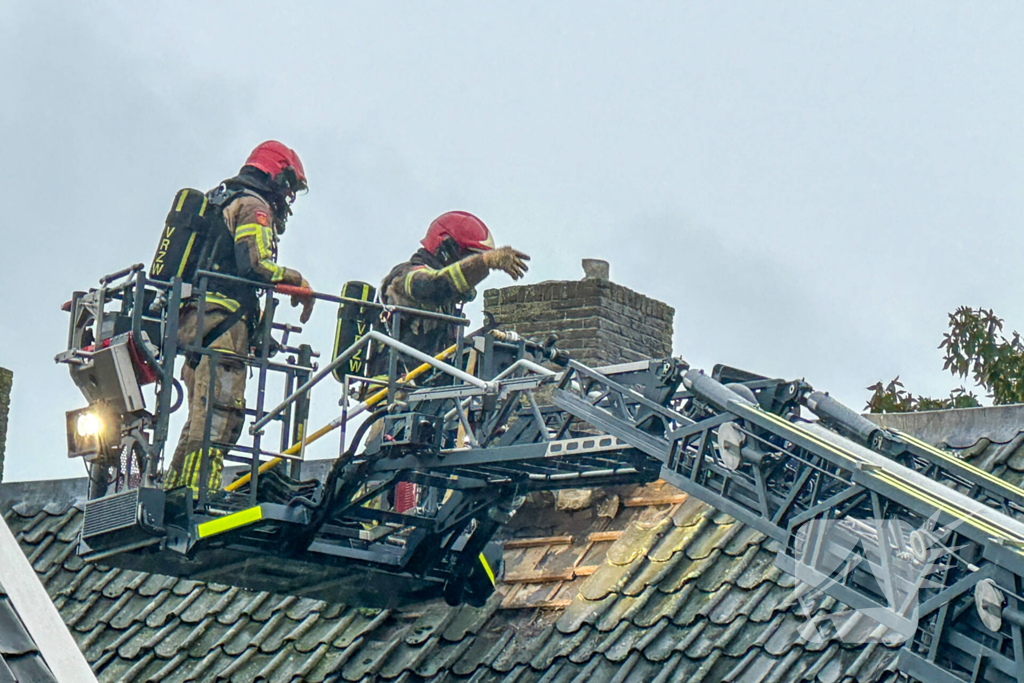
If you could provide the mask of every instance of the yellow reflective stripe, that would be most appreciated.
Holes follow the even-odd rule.
[[[775,423],[779,426],[797,434],[823,448],[836,454],[858,462],[867,462],[866,460],[847,450],[830,443],[826,441],[790,422],[772,413],[765,411],[759,407],[743,405],[737,402],[734,406],[744,409],[749,410]],[[733,405],[728,407],[732,409]]]
[[[1010,492],[1019,492],[1019,490],[1009,485],[1004,481],[993,475],[950,453],[937,448],[919,439],[908,434],[892,428],[891,431],[898,435],[900,439],[917,446],[948,462],[952,462],[965,469],[971,471],[974,475],[986,480],[995,486]]]
[[[493,587],[496,583],[495,576],[492,570],[482,552],[479,554],[479,559],[487,575],[491,582]]]
[[[206,298],[207,303],[220,306],[233,313],[239,309],[240,305],[238,301],[213,293],[207,293]]]
[[[207,207],[208,203],[208,198],[204,194],[202,204],[200,210],[198,214],[201,218],[203,216]]]
[[[182,190],[179,196],[179,200],[175,208],[175,212],[180,212],[182,209],[185,200],[188,194],[188,190]]]
[[[251,236],[257,236],[257,240],[262,226],[254,223],[252,224],[248,224],[237,227],[235,233],[235,241]]]
[[[183,485],[190,483],[193,476],[193,471],[195,468],[195,461],[198,454],[197,450],[187,454],[184,461],[182,470],[180,474],[180,480]]]
[[[286,270],[275,262],[273,249],[268,245],[273,243],[273,233],[272,228],[255,223],[250,223],[237,227],[235,231],[235,242],[250,237],[255,237],[259,264],[270,273],[270,281],[276,283],[282,281]]]
[[[267,259],[261,262],[265,268],[267,268],[271,273],[271,283],[278,283],[283,280],[285,272],[283,268],[279,266],[272,260]]]
[[[938,509],[943,511],[952,516],[958,518],[974,527],[991,535],[995,538],[1014,541],[1018,543],[1024,542],[1024,538],[1012,533],[1005,529],[989,524],[973,515],[971,511],[956,506],[915,487],[911,487],[908,483],[883,471],[871,473],[895,488],[926,502]]]
[[[404,282],[404,288],[407,295],[413,296],[411,289],[411,282],[414,275],[422,270],[428,270],[426,269],[416,269],[409,271],[406,276]]]
[[[412,279],[416,274],[424,273],[431,276],[446,275],[451,279],[457,291],[464,293],[468,292],[471,288],[466,279],[462,271],[460,263],[457,262],[440,270],[427,267],[421,267],[410,271],[405,278],[404,285],[406,293],[410,296],[414,296],[411,290]]]
[[[274,235],[272,228],[265,226],[259,226],[262,228],[256,232],[257,244],[261,265],[271,273],[270,282],[279,282],[283,279],[284,273],[284,269],[277,265],[274,259],[274,252],[270,245],[273,243]]]
[[[902,480],[883,470],[869,472],[896,488],[970,524],[976,528],[997,537],[1024,543],[1024,538],[1005,529],[991,525],[975,517],[971,511],[957,507],[940,499],[911,483]],[[757,407],[736,404],[741,407],[752,411],[774,422],[835,453],[846,456],[859,462],[868,463],[868,461],[847,450],[832,444],[774,414]]]
[[[259,254],[262,259],[273,258],[273,251],[269,245],[273,238],[272,228],[261,226],[262,229],[257,231],[256,235]]]
[[[183,277],[183,273],[187,264],[189,256],[195,240],[196,233],[192,232],[183,255],[181,261],[177,274],[177,277]]]
[[[455,262],[455,263],[445,268],[443,272],[447,272],[451,278],[457,290],[461,293],[466,293],[471,289],[462,271],[460,262]]]
[[[231,514],[224,517],[199,524],[197,528],[199,537],[203,538],[228,531],[258,521],[262,519],[262,510],[260,506],[254,507]]]

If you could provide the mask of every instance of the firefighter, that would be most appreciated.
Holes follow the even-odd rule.
[[[185,302],[179,315],[179,344],[194,343],[201,338],[203,346],[217,351],[217,362],[213,365],[208,355],[189,358],[182,370],[182,379],[188,394],[188,417],[164,480],[165,489],[187,486],[198,496],[202,450],[211,380],[215,375],[215,390],[212,398],[210,444],[233,445],[241,435],[244,421],[246,368],[243,361],[250,351],[250,336],[259,318],[258,293],[250,286],[209,279],[202,333],[198,330],[197,302],[194,298]],[[238,174],[207,195],[230,192],[221,210],[225,232],[213,243],[209,269],[262,282],[310,287],[299,271],[277,265],[277,246],[297,193],[307,189],[306,177],[298,154],[279,142],[268,140],[255,148]],[[224,454],[221,447],[211,445],[208,489],[216,491],[221,486]],[[314,299],[292,297],[292,306],[303,305],[300,320],[304,323],[310,318]]]
[[[475,297],[475,287],[493,270],[502,270],[517,281],[527,272],[529,256],[509,246],[495,248],[493,237],[485,224],[477,217],[465,211],[451,211],[441,215],[431,223],[418,251],[407,261],[394,267],[382,282],[380,290],[383,303],[452,315],[457,313],[461,306]],[[400,328],[396,333],[399,340],[425,353],[435,355],[452,343],[453,331],[449,324],[425,318],[403,316]],[[378,360],[374,373],[386,372],[386,359],[383,368]],[[387,354],[379,354],[378,358],[385,359]]]
[[[463,304],[475,298],[475,286],[484,280],[491,270],[501,270],[517,281],[527,273],[529,256],[509,246],[495,248],[492,234],[482,220],[469,212],[451,211],[441,215],[431,223],[418,251],[407,261],[394,267],[383,280],[380,289],[382,303],[457,316]],[[455,334],[451,323],[402,313],[399,330],[392,330],[398,340],[424,353],[435,356],[454,342]],[[387,378],[389,354],[385,348],[378,347],[370,368],[378,381]],[[377,421],[366,434],[366,444],[376,441],[383,429],[383,422]],[[402,489],[415,491],[415,487],[407,482],[400,482],[393,495],[400,496]],[[392,505],[394,500],[383,501],[375,500],[370,505]],[[406,395],[400,390],[395,399],[402,401]]]

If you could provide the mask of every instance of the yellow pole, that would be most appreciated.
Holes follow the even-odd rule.
[[[342,421],[340,419],[334,420],[308,436],[305,440],[305,445],[309,445],[340,426]],[[404,384],[413,380],[430,370],[432,366],[426,362],[405,374],[399,381]],[[384,400],[388,394],[388,388],[384,388],[371,395],[364,403],[366,408],[372,407]],[[251,475],[247,473],[225,487],[225,491],[234,491],[249,482]],[[257,473],[262,474],[280,464],[284,459],[276,457],[260,465]],[[457,346],[453,345],[433,357],[437,360],[443,360],[455,352]],[[284,451],[284,455],[293,455],[298,453],[303,445],[301,440]]]

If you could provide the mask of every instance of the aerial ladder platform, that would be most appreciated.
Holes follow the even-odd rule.
[[[832,596],[871,620],[871,638],[902,643],[897,666],[910,679],[929,683],[1024,682],[1024,491],[908,434],[878,426],[802,380],[779,380],[720,365],[705,373],[674,357],[591,369],[559,352],[553,340],[534,341],[488,326],[468,333],[466,319],[381,305],[347,287],[340,297],[312,294],[339,305],[339,333],[329,360],[319,368],[312,348],[290,343],[300,329],[274,322],[276,297],[294,290],[251,282],[262,294],[262,316],[256,346],[244,360],[257,377],[257,397],[245,444],[212,444],[245,467],[220,491],[163,488],[161,478],[170,415],[182,402],[174,377],[175,360],[182,354],[218,355],[200,343],[178,345],[176,311],[187,298],[201,302],[210,280],[227,276],[202,271],[195,283],[149,281],[141,265],[101,279],[99,287],[72,297],[68,349],[59,355],[90,404],[68,414],[69,454],[87,459],[91,482],[79,552],[85,559],[133,569],[366,606],[395,606],[443,596],[450,604],[483,604],[500,578],[500,553],[492,538],[531,491],[665,481],[778,541],[777,565],[815,591]],[[413,315],[451,326],[453,346],[432,357],[396,340],[399,324]],[[321,430],[308,432],[310,392],[329,376],[340,381],[340,417]],[[339,453],[322,479],[303,478],[305,445],[333,431],[338,432]],[[367,357],[384,358],[388,376],[369,377]],[[284,388],[279,403],[268,406],[272,377]],[[141,388],[153,383],[153,408],[148,409]],[[203,459],[201,480],[207,482],[211,463]]]

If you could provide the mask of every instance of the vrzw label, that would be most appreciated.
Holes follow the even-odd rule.
[[[151,276],[159,275],[163,271],[165,265],[164,259],[171,244],[170,239],[176,229],[175,227],[167,226],[163,236],[159,245],[158,250],[151,269]]]
[[[363,355],[365,351],[365,347],[361,347],[349,360],[349,368],[351,373],[360,373],[363,365]],[[356,342],[366,334],[367,324],[365,321],[357,321],[356,324],[357,331],[356,338]]]

